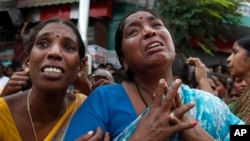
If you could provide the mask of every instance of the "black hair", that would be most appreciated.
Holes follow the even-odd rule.
[[[215,72],[218,70],[216,69],[222,65],[217,64],[213,64],[215,65],[212,65],[212,70]]]
[[[105,66],[111,65],[110,66],[114,67],[115,66],[111,63],[106,63]]]
[[[236,41],[238,45],[247,50],[249,55],[250,53],[250,35],[246,36],[245,36],[241,38]]]
[[[229,83],[228,85],[228,80],[226,76],[220,73],[214,72],[212,72],[212,76],[214,76],[218,78],[219,80],[220,82],[221,80],[221,84],[222,83],[224,87],[228,87]]]

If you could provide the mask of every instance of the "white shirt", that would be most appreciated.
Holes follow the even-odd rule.
[[[1,76],[0,77],[0,87],[3,88],[4,88],[8,81],[9,81],[9,77],[3,75]]]

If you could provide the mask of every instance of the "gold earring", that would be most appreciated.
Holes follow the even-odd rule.
[[[29,68],[27,66],[24,70],[25,72],[29,72]]]
[[[127,71],[128,69],[128,68],[127,64],[124,64],[124,70]]]

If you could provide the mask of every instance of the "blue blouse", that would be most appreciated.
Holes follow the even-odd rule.
[[[121,84],[113,84],[111,85],[107,85],[101,86],[95,89],[88,97],[75,114],[72,119],[65,134],[64,141],[71,141],[86,133],[91,130],[95,131],[98,126],[100,126],[104,132],[109,131],[112,140],[125,140],[130,137],[137,123],[137,118],[139,119],[131,102],[125,91],[125,90]],[[185,85],[181,85],[179,89],[179,93],[184,105],[192,101],[196,103],[194,108],[189,111],[189,113],[198,123],[205,130],[218,141],[229,141],[230,134],[229,136],[230,125],[243,124],[245,123],[233,114],[232,114],[226,104],[222,100],[215,96],[207,92],[196,89],[192,89]],[[178,135],[173,135],[172,140],[178,141],[179,139]]]

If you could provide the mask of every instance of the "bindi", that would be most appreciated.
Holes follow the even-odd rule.
[[[140,19],[143,19],[143,17],[140,17]]]
[[[59,38],[59,35],[56,35],[57,38]]]

